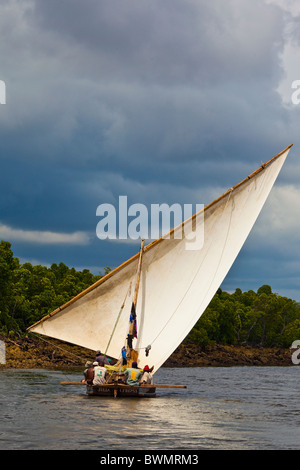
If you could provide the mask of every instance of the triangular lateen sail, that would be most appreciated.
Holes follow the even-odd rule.
[[[138,334],[133,347],[139,352],[139,366],[154,365],[156,372],[187,335],[204,311],[228,272],[245,241],[263,206],[291,147],[289,146],[235,186],[204,208],[204,243],[200,250],[186,250],[186,243],[189,232],[195,229],[195,224],[203,223],[203,219],[196,216],[183,224],[188,228],[180,239],[170,239],[163,237],[147,245],[144,249],[138,300],[136,307]],[[95,350],[107,351],[107,355],[119,359],[122,348],[126,343],[130,313],[132,305],[132,297],[126,295],[130,284],[135,285],[139,256],[138,252],[137,254],[70,301],[30,327],[29,331],[52,337]],[[182,229],[180,226],[171,231],[171,235]],[[126,298],[121,316],[119,309]]]

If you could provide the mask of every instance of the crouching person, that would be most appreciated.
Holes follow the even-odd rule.
[[[91,362],[87,362],[86,364],[86,368],[84,372],[84,377],[85,377],[83,381],[84,382],[88,385],[92,385],[94,377],[94,372],[93,363]]]
[[[93,385],[102,385],[106,383],[107,371],[103,363],[98,363],[96,360],[93,364],[94,368],[94,372]]]
[[[154,366],[151,367],[151,370],[148,365],[146,365],[143,370],[143,374],[141,379],[141,383],[144,384],[153,384],[153,379],[152,372],[154,368]]]
[[[137,368],[137,362],[133,362],[132,365],[132,367],[125,370],[124,375],[128,377],[127,378],[126,383],[131,386],[138,386],[139,384],[139,380],[143,372],[144,371]]]

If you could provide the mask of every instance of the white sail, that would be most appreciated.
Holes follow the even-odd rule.
[[[144,250],[139,291],[136,309],[137,317],[137,337],[134,341],[133,348],[139,351],[139,366],[154,365],[156,372],[183,340],[203,313],[228,272],[244,243],[264,204],[291,147],[291,145],[262,166],[248,177],[204,208],[204,244],[200,250],[187,250],[186,238],[188,231],[179,239],[162,238],[147,245]],[[139,257],[137,254],[70,301],[29,328],[29,331],[59,339],[94,350],[99,349],[114,358],[119,359],[122,347],[126,345],[132,296],[127,292],[131,283],[133,294]],[[145,356],[145,347],[151,346],[149,357]],[[201,218],[193,217],[193,223],[201,223]],[[194,225],[189,224],[189,231],[196,229]],[[175,229],[172,234],[182,229],[181,225]],[[120,310],[125,298],[124,308]]]

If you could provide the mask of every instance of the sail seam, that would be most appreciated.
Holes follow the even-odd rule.
[[[231,211],[230,218],[230,222],[227,233],[225,243],[223,247],[222,254],[219,261],[218,266],[219,268],[224,251],[228,239],[229,229],[231,224],[231,220],[233,211]],[[203,303],[205,300],[205,298],[204,298],[201,303],[197,311],[197,316],[198,314],[198,312],[201,311]],[[264,177],[263,181],[261,185],[262,187],[264,186],[264,182],[266,178],[267,173],[264,173]],[[210,286],[211,286],[216,274],[218,270],[218,267],[215,272],[215,274],[210,284]],[[250,197],[250,193],[249,192],[247,199],[244,204],[244,207],[248,201],[249,197]],[[256,184],[257,186],[257,178],[255,177],[255,189],[257,189]],[[254,175],[256,176],[258,175]],[[209,292],[209,289],[208,290]]]
[[[168,320],[160,331],[155,338],[151,343],[152,346],[153,344],[161,334],[172,319],[186,296],[195,280],[195,279],[199,272],[202,266],[202,263],[201,263],[191,281],[190,284],[176,308],[171,315]],[[233,205],[230,216],[230,219],[224,244],[216,272],[217,272],[219,266],[223,255],[226,244],[228,238],[229,230],[231,223],[232,214],[233,210]],[[222,212],[222,216],[223,216],[229,202],[230,201],[233,190],[231,187],[230,192],[228,198]],[[213,278],[214,279],[215,278],[215,274]]]

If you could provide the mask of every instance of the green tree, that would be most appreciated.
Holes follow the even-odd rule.
[[[257,294],[259,295],[263,294],[270,295],[272,294],[272,290],[270,286],[268,285],[264,285],[262,286],[257,290]]]
[[[13,299],[12,287],[13,289],[13,275],[14,269],[19,265],[19,260],[13,257],[13,253],[11,249],[11,244],[6,241],[1,241],[0,244],[0,329],[7,331],[13,329],[17,326],[13,318],[11,318],[9,310],[10,310],[10,304]]]

